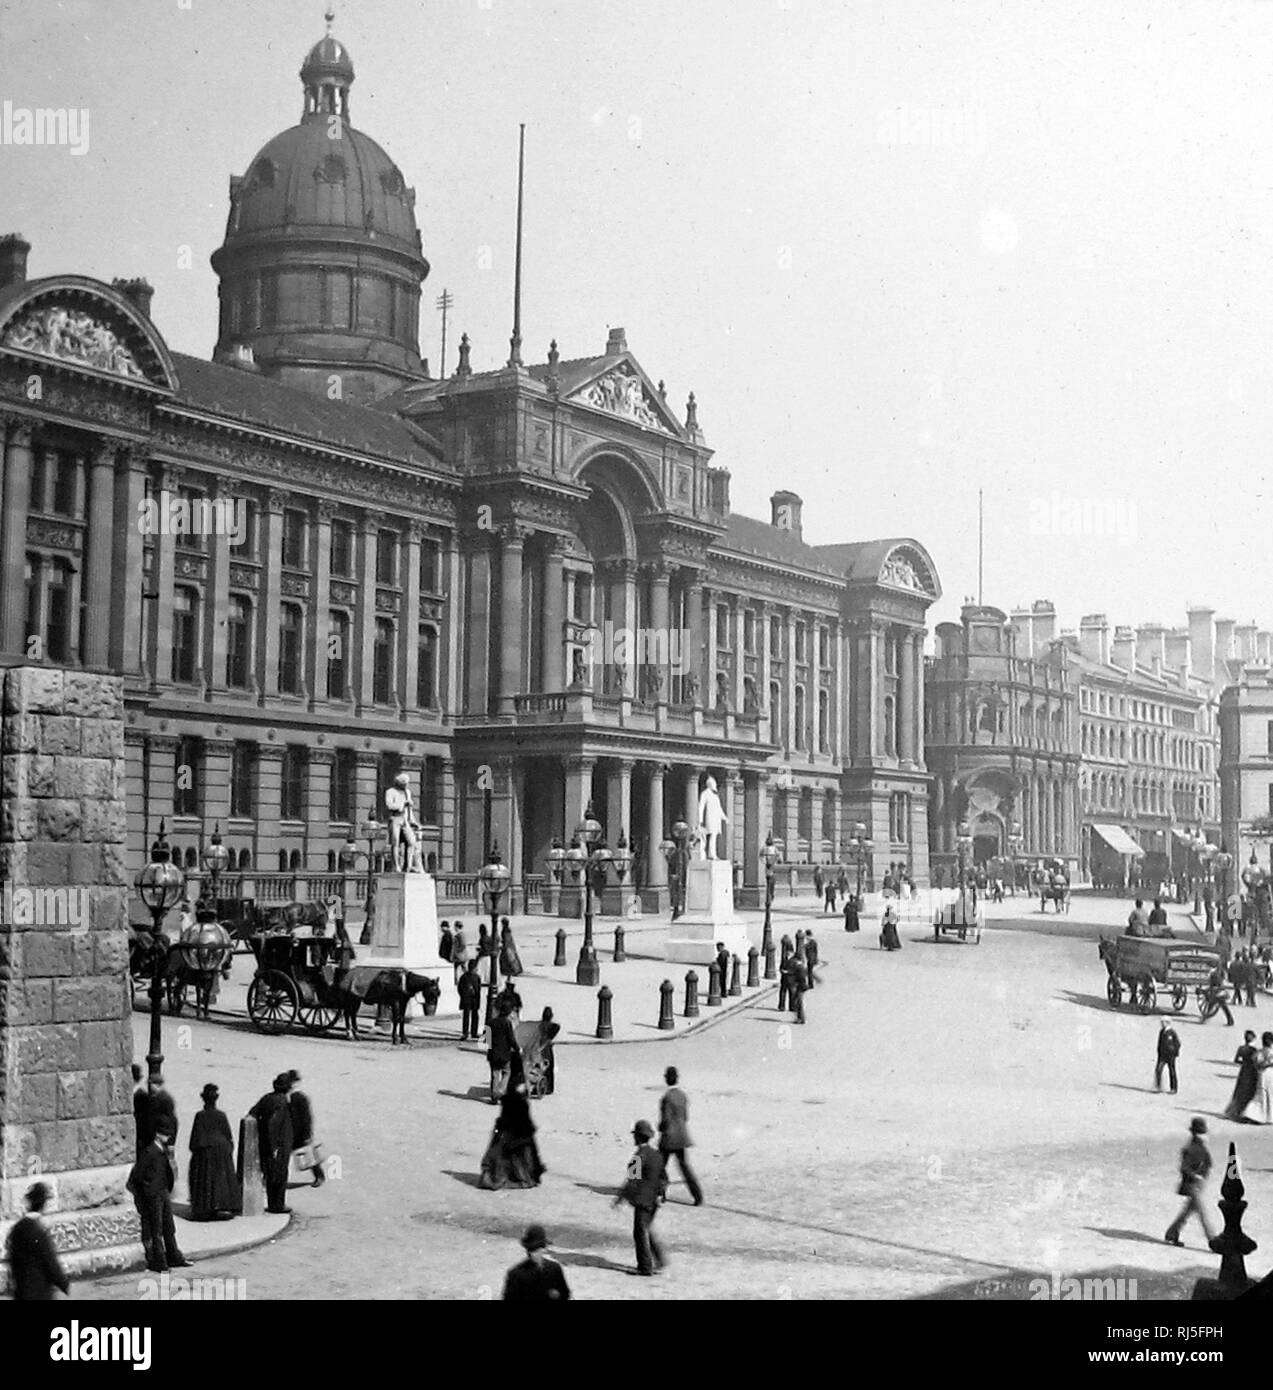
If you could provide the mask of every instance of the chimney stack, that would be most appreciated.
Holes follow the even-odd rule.
[[[1030,610],[1023,608],[1013,609],[1010,615],[1010,626],[1016,637],[1017,655],[1024,658],[1032,657],[1034,652],[1033,641],[1033,633]]]
[[[1136,628],[1137,643],[1136,656],[1139,663],[1152,669],[1156,674],[1160,674],[1166,662],[1166,629],[1159,623],[1146,623]]]
[[[1188,613],[1191,654],[1196,673],[1207,682],[1213,682],[1215,678],[1215,664],[1216,660],[1214,610],[1206,607],[1190,607]]]
[[[1256,657],[1256,637],[1258,629],[1256,623],[1247,623],[1237,627],[1235,631],[1237,646],[1236,654],[1244,664],[1254,661]]]
[[[1110,649],[1110,628],[1106,614],[1085,615],[1081,620],[1079,632],[1079,647],[1083,656],[1089,660],[1109,665]]]
[[[1137,658],[1137,639],[1135,630],[1129,626],[1117,626],[1114,631],[1111,647],[1110,663],[1130,672],[1135,670]]]
[[[621,327],[610,328],[604,356],[608,358],[620,356],[628,351],[625,329]]]
[[[1044,655],[1048,644],[1056,638],[1056,610],[1051,600],[1041,599],[1033,602],[1031,610],[1031,616],[1033,632],[1032,643],[1035,655]]]
[[[1215,623],[1215,658],[1216,676],[1219,683],[1227,685],[1229,681],[1228,662],[1234,657],[1234,636],[1235,622],[1230,619],[1217,619]]]
[[[1262,665],[1273,665],[1273,634],[1266,630],[1262,630],[1257,633],[1257,658]]]
[[[0,289],[25,282],[27,278],[27,261],[31,246],[20,233],[11,233],[0,236]]]
[[[154,291],[149,282],[143,278],[122,279],[116,277],[112,282],[112,287],[124,296],[148,319],[151,315],[151,303]]]
[[[794,492],[782,490],[774,493],[771,497],[771,523],[775,528],[791,532],[798,539],[802,539],[802,499]]]
[[[1182,677],[1187,679],[1192,673],[1190,635],[1188,629],[1179,628],[1168,631],[1165,640],[1166,662],[1170,669],[1180,673]]]

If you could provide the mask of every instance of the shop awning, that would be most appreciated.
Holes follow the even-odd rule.
[[[1111,824],[1093,823],[1091,828],[1104,840],[1108,846],[1118,854],[1141,857],[1145,854],[1142,848],[1131,835],[1119,826]]]

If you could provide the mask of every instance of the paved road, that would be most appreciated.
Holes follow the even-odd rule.
[[[340,1176],[320,1191],[296,1190],[294,1227],[274,1244],[201,1266],[200,1272],[246,1278],[250,1298],[371,1296],[474,1299],[495,1296],[527,1222],[545,1222],[581,1298],[1025,1297],[1031,1276],[1121,1273],[1138,1278],[1140,1296],[1177,1294],[1218,1263],[1192,1228],[1184,1251],[1160,1243],[1175,1206],[1175,1157],[1193,1113],[1209,1115],[1216,1157],[1237,1136],[1248,1182],[1248,1233],[1273,1253],[1273,1133],[1219,1119],[1233,1082],[1232,1054],[1244,1026],[1273,1028],[1273,999],[1238,1013],[1239,1028],[1182,1018],[1181,1095],[1156,1095],[1151,1088],[1156,1020],[1109,1009],[1096,938],[1126,914],[1126,904],[1077,898],[1071,917],[1044,917],[1022,898],[998,909],[980,945],[937,944],[919,923],[903,929],[901,954],[880,953],[872,930],[855,937],[823,928],[823,982],[810,998],[805,1028],[762,1006],[678,1043],[569,1048],[559,1063],[558,1093],[535,1107],[548,1176],[537,1191],[484,1193],[473,1186],[494,1111],[480,1100],[484,1061],[444,1046],[393,1050],[384,1042],[272,1038],[222,1024],[185,1024],[166,1070],[182,1105],[183,1145],[195,1096],[206,1079],[218,1081],[226,1108],[237,1117],[284,1067],[301,1070]],[[692,1209],[678,1183],[658,1221],[674,1262],[663,1280],[631,1279],[630,1217],[607,1200],[624,1172],[633,1120],[656,1115],[664,1065],[681,1067],[707,1206]],[[111,1299],[136,1297],[136,1277],[118,1276],[80,1290]]]

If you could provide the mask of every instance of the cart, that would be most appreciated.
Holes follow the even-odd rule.
[[[952,936],[963,942],[979,944],[985,923],[984,903],[980,895],[970,890],[959,890],[949,902],[939,903],[933,915],[934,941],[941,941],[944,936]]]
[[[1111,1007],[1119,1007],[1125,1000],[1143,1014],[1155,1011],[1160,993],[1169,995],[1172,1012],[1181,1012],[1187,1007],[1191,990],[1195,992],[1201,1009],[1203,1002],[1203,989],[1220,960],[1219,948],[1205,942],[1170,938],[1117,936],[1100,938],[1099,951],[1108,971],[1107,997]]]
[[[287,932],[256,935],[250,939],[258,966],[248,991],[247,1004],[249,1016],[256,1027],[267,1034],[278,1035],[297,1023],[314,1034],[326,1032],[343,1019],[343,1010],[332,989],[349,967],[349,948],[334,937],[300,937]]]

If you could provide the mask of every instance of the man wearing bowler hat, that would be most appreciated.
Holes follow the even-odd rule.
[[[548,1239],[543,1226],[536,1224],[528,1227],[521,1243],[528,1257],[507,1272],[503,1293],[504,1301],[556,1301],[569,1300],[572,1296],[561,1265],[548,1255]]]
[[[1205,1119],[1196,1116],[1190,1123],[1191,1140],[1181,1151],[1179,1193],[1185,1200],[1182,1210],[1164,1234],[1166,1243],[1177,1246],[1183,1246],[1180,1233],[1190,1215],[1197,1214],[1209,1243],[1213,1235],[1202,1200],[1202,1194],[1213,1163],[1204,1137],[1209,1130]]]
[[[626,1181],[614,1201],[615,1207],[626,1201],[632,1205],[634,1215],[633,1234],[637,1265],[636,1274],[648,1277],[662,1271],[666,1263],[663,1249],[652,1230],[653,1220],[666,1195],[667,1181],[664,1157],[648,1143],[653,1138],[654,1130],[647,1120],[637,1120],[632,1133],[637,1147],[628,1165]]]
[[[5,1251],[12,1277],[14,1301],[49,1301],[69,1294],[69,1282],[60,1262],[49,1231],[42,1218],[51,1193],[44,1182],[35,1182],[28,1190],[26,1196],[27,1213],[16,1222],[8,1234]]]

